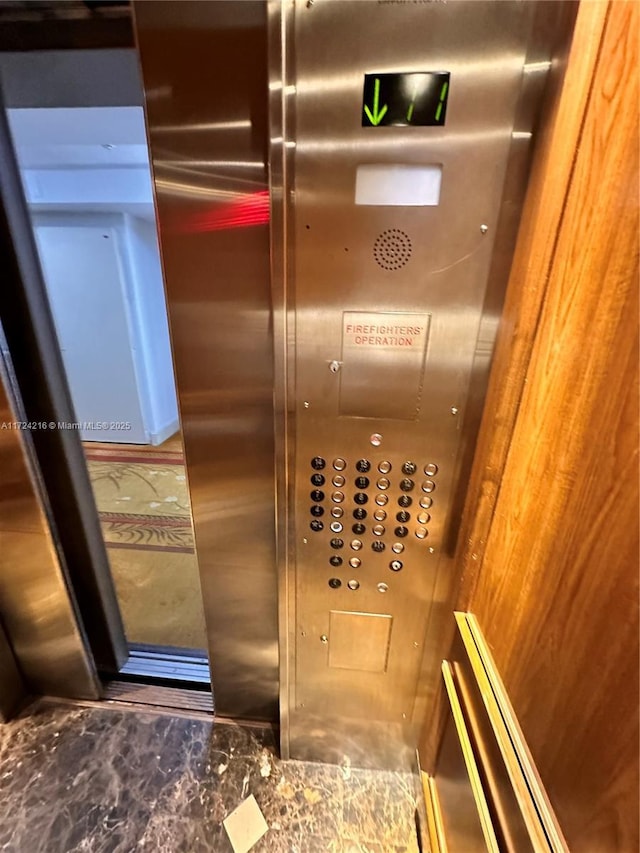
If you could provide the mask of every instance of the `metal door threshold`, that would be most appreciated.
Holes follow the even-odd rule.
[[[139,681],[150,680],[191,685],[192,689],[211,691],[211,677],[207,656],[199,650],[192,649],[177,651],[173,648],[155,646],[131,645],[129,658],[119,672],[119,677],[123,680],[135,679]]]
[[[213,697],[211,693],[200,690],[162,686],[154,684],[148,684],[114,680],[105,685],[103,697],[104,701],[126,703],[130,705],[140,705],[149,706],[159,709],[168,709],[191,713],[195,712],[213,715],[214,711]]]

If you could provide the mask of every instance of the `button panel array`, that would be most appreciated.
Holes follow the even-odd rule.
[[[402,557],[407,541],[416,540],[421,543],[428,539],[431,516],[438,466],[433,461],[422,465],[407,460],[400,466],[399,479],[394,480],[394,466],[387,460],[372,461],[368,459],[359,459],[355,464],[355,476],[348,476],[348,463],[342,456],[328,461],[319,455],[311,460],[310,488],[309,495],[311,502],[309,527],[313,534],[318,534],[325,530],[324,516],[331,516],[326,526],[330,535],[327,542],[328,562],[333,569],[344,565],[356,569],[362,566],[368,551],[380,555],[389,551],[388,569],[395,573],[402,571],[404,565]],[[332,576],[327,583],[333,589],[342,588],[342,579]],[[357,580],[350,580],[345,584],[348,589],[355,590],[361,586]],[[388,589],[387,584],[379,583],[378,590],[385,593]],[[394,498],[395,487],[400,494]]]

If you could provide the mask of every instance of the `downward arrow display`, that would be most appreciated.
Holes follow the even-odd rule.
[[[364,110],[369,120],[373,126],[379,125],[387,112],[388,108],[386,104],[380,108],[379,102],[380,88],[380,82],[379,78],[375,78],[374,87],[374,93],[372,110],[366,105],[364,105]]]

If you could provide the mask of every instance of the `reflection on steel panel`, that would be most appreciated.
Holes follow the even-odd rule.
[[[271,91],[280,90],[283,115],[274,114],[272,154],[275,174],[282,168],[284,202],[279,225],[284,232],[274,268],[284,265],[283,283],[275,294],[282,299],[288,370],[287,427],[280,439],[289,461],[288,484],[295,517],[288,542],[283,589],[290,589],[287,625],[282,634],[282,648],[289,660],[290,683],[285,687],[292,756],[334,761],[337,755],[373,765],[394,766],[412,750],[424,712],[422,671],[429,662],[428,621],[448,525],[465,413],[523,75],[532,4],[515,2],[383,3],[354,0],[308,4],[298,0],[282,8],[283,62],[271,65]],[[374,118],[362,126],[363,90],[376,98],[375,74],[447,72],[446,110],[429,126],[382,126],[383,101],[366,104]],[[332,666],[333,611],[387,614],[394,618],[385,671],[371,671],[364,652],[358,668],[355,649],[366,648],[366,625],[345,670]],[[356,179],[361,166],[441,166],[436,204],[379,204],[386,192],[356,197]],[[373,77],[374,88],[364,88],[365,74]],[[408,100],[406,125],[411,125],[411,92]],[[353,731],[362,739],[354,749]]]
[[[134,3],[136,31],[141,59],[167,301],[208,638],[216,709],[221,715],[274,719],[277,713],[278,682],[277,605],[274,520],[273,363],[271,331],[268,228],[269,204],[266,159],[267,141],[266,8],[261,2],[145,2]]]
[[[4,625],[7,638],[28,690],[37,694],[98,699],[99,684],[92,664],[89,660],[68,592],[68,581],[59,562],[41,501],[43,497],[33,467],[34,454],[29,431],[9,428],[0,429],[0,541],[0,620]],[[10,379],[12,373],[4,339],[0,329],[0,423],[11,424],[26,420]],[[6,669],[0,662],[0,671],[11,672],[12,665],[5,659]],[[20,688],[14,683],[14,700]],[[10,685],[3,682],[0,689],[6,690]]]

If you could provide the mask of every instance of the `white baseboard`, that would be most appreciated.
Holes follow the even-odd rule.
[[[158,431],[149,434],[149,442],[153,447],[161,444],[173,435],[180,430],[180,423],[177,418],[170,422]]]

